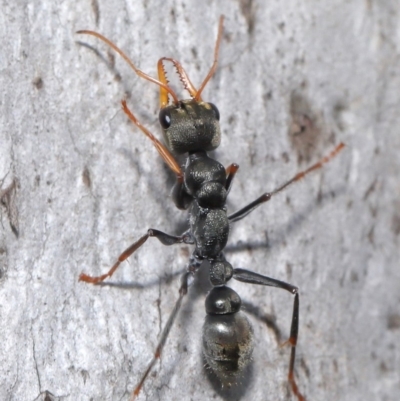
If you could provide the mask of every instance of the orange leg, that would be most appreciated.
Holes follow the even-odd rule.
[[[100,276],[91,276],[81,273],[79,277],[79,281],[83,281],[88,283],[97,284],[103,281],[107,278],[112,276],[122,262],[128,258],[139,248],[146,242],[149,237],[156,237],[159,241],[165,245],[171,245],[184,242],[187,243],[191,243],[191,239],[186,233],[181,236],[173,236],[154,229],[149,229],[146,235],[143,236],[137,241],[130,246],[120,255],[115,263],[110,270],[106,273]]]
[[[239,168],[239,165],[235,163],[229,165],[226,169],[227,178],[225,187],[228,193],[230,191],[233,179],[237,172]]]
[[[307,169],[298,173],[291,179],[286,182],[271,192],[265,193],[255,200],[243,208],[229,216],[228,217],[230,222],[235,222],[240,220],[245,217],[256,208],[265,202],[269,201],[272,197],[274,195],[280,192],[293,183],[303,178],[311,172],[320,168],[327,163],[339,153],[345,146],[343,143],[340,143],[330,154],[324,157],[319,161]]]

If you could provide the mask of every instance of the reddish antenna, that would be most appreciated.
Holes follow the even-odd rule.
[[[161,87],[161,88],[172,96],[173,100],[176,105],[180,102],[176,94],[167,84],[152,77],[137,68],[128,56],[119,48],[112,42],[108,39],[102,35],[96,32],[89,30],[81,30],[76,32],[78,34],[85,34],[90,35],[96,37],[104,42],[114,50],[125,60],[138,76],[156,84]]]

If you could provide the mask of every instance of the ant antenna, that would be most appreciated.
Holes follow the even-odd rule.
[[[202,83],[194,98],[195,101],[201,101],[201,94],[205,87],[208,82],[211,78],[215,72],[216,68],[217,68],[218,60],[219,49],[222,37],[223,26],[224,16],[221,15],[219,22],[218,34],[215,48],[214,53],[214,59],[213,64],[208,74]]]
[[[169,93],[172,97],[175,104],[177,105],[179,104],[179,100],[177,96],[173,90],[167,84],[160,81],[150,76],[137,68],[126,54],[120,49],[112,42],[108,39],[102,35],[96,32],[89,30],[82,30],[75,32],[78,34],[85,34],[90,35],[96,37],[104,42],[120,55],[129,65],[134,71],[138,76],[156,84]]]

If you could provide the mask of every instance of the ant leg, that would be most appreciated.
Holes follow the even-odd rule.
[[[239,165],[235,163],[233,163],[226,168],[226,173],[227,173],[225,189],[226,189],[227,193],[229,193],[231,188],[233,179],[235,176],[239,168]]]
[[[183,297],[187,294],[189,283],[189,276],[193,273],[185,272],[181,279],[181,285],[179,289],[179,297],[173,309],[163,330],[154,355],[142,377],[138,384],[136,386],[132,394],[130,399],[131,401],[135,400],[143,386],[144,383],[151,370],[156,362],[160,357],[170,331],[173,324],[181,306]]]
[[[174,203],[178,209],[182,210],[186,210],[190,205],[193,200],[193,197],[187,193],[185,187],[184,182],[177,181],[174,186],[172,192],[172,198]]]
[[[288,379],[292,389],[293,393],[295,394],[299,401],[306,401],[305,397],[301,394],[297,386],[294,375],[294,369],[296,350],[297,341],[298,337],[299,317],[299,294],[296,292],[294,300],[292,320],[291,326],[290,337],[288,342],[291,346],[291,353],[289,367]]]
[[[228,216],[228,219],[230,223],[236,222],[242,219],[248,215],[251,212],[263,203],[268,201],[271,199],[272,195],[271,193],[265,193],[254,201],[238,211]]]
[[[291,353],[290,357],[288,379],[293,393],[299,401],[306,401],[305,397],[299,391],[294,375],[294,367],[299,324],[299,296],[297,287],[282,281],[274,279],[243,269],[233,269],[233,278],[246,283],[262,285],[275,287],[284,289],[295,295],[294,299],[292,319],[291,324],[290,337],[287,343],[291,345]]]
[[[146,242],[149,237],[155,237],[163,244],[167,246],[184,242],[185,243],[191,243],[191,238],[186,232],[181,236],[172,236],[170,235],[155,229],[149,229],[146,235],[143,236],[137,241],[130,246],[119,256],[117,261],[107,273],[100,276],[95,277],[91,276],[81,273],[79,277],[79,281],[83,281],[88,283],[97,284],[103,281],[107,278],[112,276],[122,262],[126,260],[129,257],[139,248]]]
[[[311,172],[320,168],[327,163],[334,157],[343,149],[345,145],[341,142],[331,153],[321,159],[316,163],[305,170],[298,173],[292,178],[271,192],[265,193],[255,200],[243,208],[227,217],[231,223],[238,221],[245,217],[256,208],[261,205],[261,204],[270,200],[272,196],[280,192],[293,183],[303,178]]]

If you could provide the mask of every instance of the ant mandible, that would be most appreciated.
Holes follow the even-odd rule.
[[[341,143],[328,155],[271,192],[267,192],[235,213],[227,215],[226,200],[239,165],[232,164],[226,168],[206,153],[219,147],[221,137],[218,108],[213,104],[203,101],[201,95],[206,85],[216,71],[223,26],[223,18],[221,15],[212,66],[198,89],[194,87],[180,63],[175,59],[164,57],[158,61],[158,79],[153,78],[137,68],[124,52],[102,35],[93,31],[83,30],[76,33],[95,36],[107,44],[125,59],[137,75],[160,86],[160,105],[159,120],[163,130],[166,147],[139,122],[128,107],[126,101],[122,100],[122,109],[128,117],[151,141],[163,159],[176,176],[176,182],[172,195],[175,205],[180,209],[189,211],[189,229],[180,236],[174,236],[155,229],[149,229],[147,233],[125,250],[107,273],[97,277],[81,274],[79,280],[96,285],[112,275],[121,264],[146,242],[149,237],[155,237],[164,245],[184,243],[195,247],[181,281],[178,300],[163,330],[152,359],[132,394],[132,400],[138,396],[153,366],[160,357],[168,336],[193,277],[205,261],[209,262],[209,279],[213,287],[206,298],[205,305],[207,314],[203,328],[203,351],[206,362],[224,386],[230,386],[236,382],[250,361],[253,348],[253,330],[245,314],[240,311],[241,299],[235,291],[226,285],[231,278],[247,283],[276,287],[286,290],[294,296],[293,310],[289,340],[287,342],[291,347],[288,378],[292,392],[301,401],[306,400],[299,390],[294,377],[294,366],[299,324],[299,294],[296,286],[247,270],[233,267],[226,259],[223,251],[227,243],[231,224],[242,219],[259,206],[287,187],[328,162],[345,146]],[[169,85],[164,67],[165,62],[172,62],[185,89],[192,97],[187,100],[180,100]],[[188,154],[184,169],[180,167],[173,154]],[[170,95],[173,103],[169,104]]]

